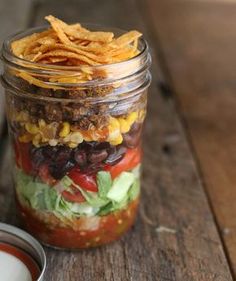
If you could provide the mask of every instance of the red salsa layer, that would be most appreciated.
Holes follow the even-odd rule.
[[[74,220],[71,226],[62,225],[56,217],[50,214],[47,215],[48,222],[45,221],[46,218],[44,213],[44,220],[43,220],[31,210],[23,207],[19,204],[18,205],[20,209],[26,229],[32,233],[36,237],[45,244],[60,248],[86,248],[99,246],[116,240],[132,226],[135,220],[139,199],[136,199],[129,204],[126,209],[120,210],[101,217],[97,216],[91,217],[82,217]]]

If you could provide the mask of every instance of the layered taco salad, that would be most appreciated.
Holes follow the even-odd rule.
[[[127,82],[123,77],[136,70],[137,62],[128,70],[123,63],[138,57],[141,51],[139,47],[141,33],[137,31],[122,32],[117,36],[112,32],[98,30],[92,31],[78,23],[70,25],[52,16],[47,16],[46,20],[50,23],[50,27],[12,41],[10,47],[11,54],[18,62],[19,67],[8,67],[5,74],[5,81],[11,81],[15,88],[7,94],[7,111],[15,158],[15,178],[17,202],[27,229],[46,244],[64,248],[80,248],[100,245],[115,240],[133,224],[139,199],[140,187],[141,139],[142,127],[146,112],[146,91],[140,91],[127,97],[127,93],[137,91],[132,74]]]

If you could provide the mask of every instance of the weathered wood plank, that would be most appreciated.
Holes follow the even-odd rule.
[[[16,0],[4,0],[0,1],[0,21],[1,25],[0,32],[0,46],[1,46],[4,39],[12,33],[14,33],[20,30],[21,29],[25,28],[28,22],[28,18],[30,7],[30,5],[32,1],[28,0],[24,0],[20,1]],[[4,115],[4,92],[2,87],[0,84],[0,137],[3,127],[5,118]]]
[[[235,20],[236,14],[236,3],[205,3],[181,1],[159,1],[149,0],[144,2],[142,6],[152,20],[149,25],[152,32],[156,32],[166,60],[166,65],[170,73],[174,91],[177,95],[180,107],[180,112],[186,124],[203,175],[203,179],[213,207],[235,274],[236,274],[236,225],[235,221],[236,207],[236,188],[235,159],[236,151],[235,130],[236,116],[235,112],[236,108],[235,90],[236,72],[235,51],[236,43],[235,34],[236,24]]]
[[[153,76],[154,80],[150,91],[149,113],[145,133],[145,157],[143,191],[142,207],[136,224],[129,233],[120,241],[108,246],[96,249],[76,252],[47,250],[48,266],[45,280],[55,280],[59,281],[74,280],[124,281],[133,280],[156,280],[171,281],[176,280],[187,281],[191,280],[208,281],[215,280],[219,281],[232,280],[218,234],[204,194],[191,152],[171,98],[167,98],[160,94],[157,74],[159,70],[157,61],[154,57]],[[145,28],[134,1],[129,0],[111,1],[100,0],[94,10],[95,2],[91,0],[83,1],[47,1],[38,2],[34,25],[42,24],[42,16],[52,13],[68,20],[80,20],[86,22],[95,22],[127,28],[141,28],[145,33]],[[0,219],[14,224],[19,224],[15,217],[10,177],[7,173],[10,169],[9,156],[6,155],[0,171]],[[150,41],[154,42],[155,38],[149,37]],[[125,11],[129,17],[123,17]]]

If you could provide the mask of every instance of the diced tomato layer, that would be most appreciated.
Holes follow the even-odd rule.
[[[139,148],[132,149],[128,149],[122,160],[115,165],[111,166],[112,165],[106,165],[104,166],[104,170],[110,172],[113,179],[117,177],[119,175],[124,171],[128,171],[136,167],[141,161],[141,148],[137,147]],[[74,183],[78,185],[82,188],[88,191],[97,192],[98,190],[97,184],[96,181],[96,174],[91,175],[89,174],[84,173],[80,171],[79,167],[74,167],[68,174],[68,176],[72,179]]]
[[[30,145],[26,143],[20,143],[16,141],[14,144],[15,157],[17,166],[23,170],[26,174],[31,174],[32,172],[32,165],[30,157]]]
[[[142,148],[138,147],[133,149],[128,149],[125,155],[122,160],[115,165],[113,166],[107,166],[106,165],[105,170],[110,172],[113,179],[117,177],[119,175],[124,171],[128,171],[136,167],[141,161],[141,149]]]
[[[88,175],[84,173],[80,172],[80,169],[76,167],[77,168],[73,168],[68,174],[68,176],[72,179],[74,183],[80,186],[80,187],[89,191],[96,192],[98,191],[98,189],[96,181],[96,175]]]

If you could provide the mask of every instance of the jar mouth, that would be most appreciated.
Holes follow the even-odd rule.
[[[30,74],[32,76],[40,77],[48,88],[58,88],[64,90],[73,89],[77,88],[82,89],[107,86],[114,86],[113,94],[101,97],[81,98],[78,100],[92,100],[101,102],[108,99],[113,100],[123,99],[123,94],[127,96],[134,95],[141,90],[149,86],[151,78],[148,70],[151,64],[151,58],[148,45],[145,39],[141,37],[138,42],[138,46],[140,53],[131,58],[120,62],[110,63],[92,66],[88,65],[74,66],[68,66],[38,63],[29,61],[14,55],[11,49],[11,43],[34,33],[42,32],[50,26],[43,26],[29,29],[17,33],[9,37],[4,41],[1,54],[1,58],[3,61],[8,73],[17,73],[22,72]],[[74,78],[81,72],[85,70],[86,67],[86,71],[96,72],[100,71],[106,73],[105,77],[96,78],[91,80],[80,82],[55,82],[49,81],[48,77],[59,76],[65,76],[70,78]],[[67,98],[41,97],[38,95],[32,95],[32,93],[23,93],[22,89],[18,88],[14,83],[9,75],[2,75],[2,83],[10,89],[13,85],[14,90],[18,90],[18,94],[26,96],[26,95],[40,99],[71,100]],[[127,31],[121,29],[104,27],[100,25],[92,24],[85,24],[84,26],[97,31],[101,30],[104,31],[108,30],[119,36]],[[74,101],[75,103],[75,99],[70,99]]]
[[[147,60],[151,59],[148,56],[149,52],[149,48],[146,41],[142,36],[139,40],[139,45],[140,53],[133,57],[123,61],[119,62],[103,64],[92,66],[87,65],[79,66],[65,66],[61,65],[45,64],[36,62],[32,62],[19,57],[13,54],[11,50],[11,43],[17,40],[25,37],[35,33],[41,32],[47,29],[50,26],[46,25],[40,27],[32,28],[22,31],[16,33],[6,39],[3,44],[1,55],[2,60],[6,63],[10,65],[15,68],[20,69],[34,73],[42,72],[45,74],[52,74],[67,73],[71,72],[75,73],[85,68],[89,70],[99,71],[100,70],[110,70],[122,68],[132,68],[133,64],[137,64],[141,61],[146,58]],[[127,31],[121,29],[115,28],[109,28],[94,24],[85,24],[84,27],[94,28],[103,30],[107,29],[119,35]],[[92,84],[95,80],[77,84],[86,86]],[[102,80],[109,82],[110,78]],[[134,73],[125,74],[126,77]],[[67,85],[69,83],[61,83]],[[72,84],[75,86],[76,82]]]
[[[15,63],[20,62],[18,63],[22,62],[33,66],[36,65],[43,68],[48,69],[46,68],[51,69],[72,70],[81,69],[81,66],[67,66],[50,64],[46,64],[28,61],[13,54],[11,50],[11,43],[15,41],[16,40],[23,38],[34,33],[36,33],[44,31],[50,26],[48,25],[43,25],[45,26],[36,27],[20,31],[10,36],[4,40],[3,44],[2,53],[3,58],[7,60],[7,61],[16,60]],[[148,45],[145,39],[142,36],[142,38],[138,40],[141,42],[141,48],[140,53],[135,56],[124,61],[112,63],[109,63],[100,65],[92,66],[92,68],[98,69],[105,66],[111,66],[113,65],[118,66],[133,60],[135,60],[139,58],[147,51],[148,51]],[[115,28],[108,29],[107,27],[103,27],[102,25],[92,24],[83,24],[83,26],[88,27],[97,27],[104,30],[105,29],[116,32],[116,33],[121,34],[127,32],[126,30]]]

